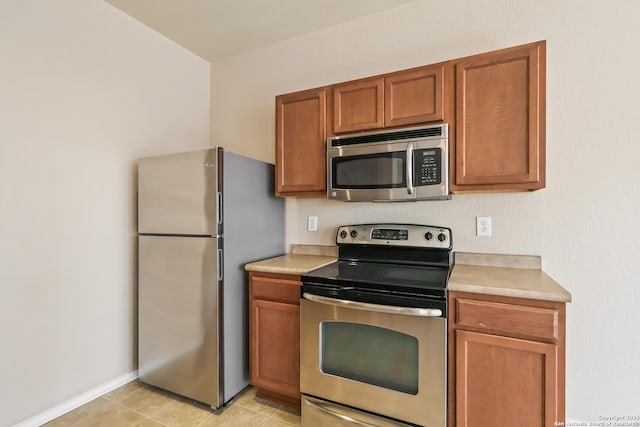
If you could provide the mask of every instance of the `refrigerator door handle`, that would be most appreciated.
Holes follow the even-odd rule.
[[[218,281],[222,281],[223,279],[224,274],[223,267],[223,250],[221,249],[217,249],[217,276]]]
[[[223,197],[222,192],[217,192],[216,203],[216,207],[217,223],[218,225],[222,224],[223,218],[222,212],[223,206]]]

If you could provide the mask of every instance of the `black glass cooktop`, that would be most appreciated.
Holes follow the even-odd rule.
[[[327,285],[345,288],[372,289],[390,292],[398,292],[421,295],[444,296],[449,273],[449,268],[397,264],[378,262],[367,262],[342,260],[321,268],[317,269],[302,276],[302,282],[306,284]]]

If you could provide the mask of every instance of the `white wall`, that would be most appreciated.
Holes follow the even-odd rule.
[[[136,303],[136,160],[139,156],[209,147],[209,64],[100,0],[2,0],[0,8],[0,426],[11,425],[137,368]]]
[[[543,269],[573,293],[573,303],[568,306],[567,375],[567,416],[571,419],[598,421],[598,416],[638,414],[640,334],[636,331],[640,320],[640,227],[637,219],[640,208],[640,143],[637,72],[640,66],[640,28],[635,20],[640,14],[640,3],[632,0],[601,1],[591,0],[451,1],[419,0],[411,4],[220,61],[212,65],[212,140],[242,153],[274,162],[274,95],[441,61],[539,40],[547,39],[547,189],[532,193],[456,195],[452,201],[384,204],[349,204],[318,199],[287,199],[286,242],[332,244],[337,225],[378,221],[404,221],[448,226],[453,229],[455,250],[468,251],[543,255]],[[493,238],[474,236],[475,215],[493,216]],[[306,232],[306,215],[319,215],[319,232]]]

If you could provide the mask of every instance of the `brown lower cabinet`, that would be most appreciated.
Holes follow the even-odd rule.
[[[300,406],[299,358],[300,324],[299,318],[300,276],[250,272],[250,383],[257,388],[257,396]]]
[[[517,426],[528,427],[549,427],[565,421],[565,303],[456,292],[450,292],[449,335],[449,427]]]

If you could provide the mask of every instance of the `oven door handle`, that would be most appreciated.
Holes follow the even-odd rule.
[[[345,421],[351,424],[356,424],[365,427],[376,427],[375,425],[364,422],[356,419],[344,414],[342,414],[334,410],[330,409],[321,403],[312,401],[305,397],[304,404],[305,404],[330,415],[343,421]]]
[[[402,307],[376,304],[354,301],[337,299],[315,295],[306,292],[303,293],[303,297],[308,300],[314,302],[348,308],[385,313],[409,315],[424,317],[442,317],[442,310],[438,309],[428,308]]]

